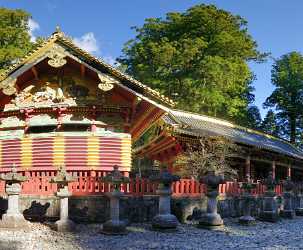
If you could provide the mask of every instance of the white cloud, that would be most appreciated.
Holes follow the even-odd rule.
[[[98,53],[99,51],[99,47],[97,41],[93,32],[89,32],[78,38],[74,38],[73,41],[74,39],[75,44],[84,50],[90,53]]]
[[[34,36],[34,31],[38,30],[40,29],[40,25],[35,21],[33,19],[29,19],[28,24],[29,30],[29,34],[31,38],[31,40],[30,38],[31,42],[35,42],[36,38],[35,34]]]
[[[109,64],[116,67],[117,63],[115,59],[115,58],[110,55],[104,55],[100,50],[99,42],[97,40],[93,32],[89,32],[87,33],[86,33],[80,37],[77,37],[73,39],[74,43],[78,46],[84,50],[88,52],[96,55],[102,59],[104,61]]]
[[[116,59],[115,61],[115,57],[114,59],[113,57],[109,55],[110,56],[105,56],[101,57],[102,60],[109,64],[113,66],[116,66],[117,64]]]

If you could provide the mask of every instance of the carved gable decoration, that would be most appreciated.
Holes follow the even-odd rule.
[[[0,88],[1,88],[3,93],[6,95],[12,95],[16,93],[16,89],[15,84],[17,80],[18,79],[14,78],[8,77],[8,78],[1,82],[0,84]]]
[[[4,109],[5,111],[23,108],[30,107],[49,107],[56,104],[63,103],[70,105],[76,105],[74,99],[69,96],[64,95],[64,94],[58,83],[56,83],[45,81],[33,81],[32,83],[17,94],[14,99],[12,99],[10,103],[6,105]]]
[[[67,60],[65,59],[66,55],[64,50],[62,47],[54,45],[52,49],[47,53],[48,59],[49,57],[48,64],[51,66],[55,68],[59,68],[63,66],[67,63]]]
[[[98,88],[103,91],[106,92],[112,90],[114,88],[114,84],[119,83],[121,82],[119,81],[118,80],[113,78],[108,75],[103,74],[99,73],[98,76],[100,80],[100,83],[98,84]]]
[[[25,122],[18,117],[16,116],[9,116],[11,117],[3,118],[1,121],[0,128],[4,128],[19,127],[25,126]]]

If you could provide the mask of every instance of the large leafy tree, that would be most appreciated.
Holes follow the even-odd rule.
[[[248,60],[261,61],[266,56],[257,50],[257,45],[247,31],[247,22],[242,18],[220,9],[212,5],[202,5],[193,6],[184,13],[168,13],[165,19],[159,18],[146,19],[145,24],[141,27],[135,27],[136,37],[125,44],[122,57],[117,60],[126,68],[126,72],[134,76],[138,79],[158,90],[162,93],[175,99],[179,108],[183,109],[236,120],[243,118],[248,105],[253,99],[251,82],[254,77],[247,64]]]
[[[28,21],[30,17],[30,14],[24,11],[19,9],[13,10],[4,8],[0,8],[0,73],[6,67],[18,59],[22,57],[31,49],[33,45],[30,41],[30,37],[28,32],[29,28],[28,25]]]
[[[265,107],[274,107],[277,112],[277,117],[281,125],[283,136],[290,140],[291,143],[297,144],[299,133],[302,129],[303,93],[303,56],[297,52],[291,52],[291,53],[284,55],[274,63],[272,70],[272,82],[276,88],[270,96],[266,100],[264,104]]]
[[[260,129],[264,132],[271,135],[278,137],[282,135],[282,131],[279,125],[277,115],[270,109],[267,113],[265,117],[260,126]]]

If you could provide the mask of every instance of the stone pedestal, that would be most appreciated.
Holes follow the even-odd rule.
[[[276,196],[275,192],[271,191],[266,191],[268,192],[265,192],[263,200],[263,206],[262,210],[260,214],[260,220],[272,222],[275,222],[279,220],[277,205]]]
[[[152,227],[154,230],[167,231],[175,231],[179,223],[175,215],[171,214],[171,190],[170,186],[168,187],[167,187],[163,186],[165,187],[160,187],[157,191],[158,196],[159,194],[159,214],[154,217],[152,221]]]
[[[295,214],[298,216],[303,216],[303,196],[302,194],[298,194],[298,206],[295,210]]]
[[[11,184],[7,183],[6,186],[6,192],[8,196],[8,208],[5,214],[3,214],[2,219],[0,222],[0,227],[3,228],[24,228],[28,227],[29,223],[25,220],[24,216],[20,213],[19,208],[19,196],[21,192],[21,184],[19,183],[13,183]]]
[[[251,202],[253,201],[254,197],[252,195],[248,194],[244,194],[243,196],[244,202],[243,207],[244,215],[239,218],[239,223],[245,225],[254,225],[256,221],[254,217],[251,216]]]
[[[216,190],[211,190],[207,192],[208,203],[207,204],[207,212],[199,221],[199,222],[198,226],[204,228],[211,229],[215,229],[224,225],[223,221],[220,215],[217,211],[217,203],[218,191]]]
[[[112,235],[120,235],[127,234],[126,226],[125,222],[120,220],[119,217],[119,205],[120,197],[123,195],[119,190],[115,189],[112,191],[114,192],[106,193],[107,198],[108,196],[110,200],[110,220],[106,221],[103,225],[103,227],[101,231],[101,233]]]
[[[292,219],[295,217],[295,212],[293,208],[293,194],[290,192],[284,192],[283,195],[283,210],[280,211],[280,213],[281,217],[285,218]]]
[[[68,186],[65,186],[59,190],[56,194],[60,199],[60,220],[56,221],[55,224],[55,230],[62,232],[66,232],[73,231],[75,227],[75,226],[74,222],[69,219],[68,214],[68,208],[69,210],[68,201],[68,197],[72,196],[71,195],[68,190]]]

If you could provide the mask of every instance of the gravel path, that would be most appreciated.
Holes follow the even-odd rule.
[[[24,231],[8,231],[0,228],[0,250],[57,250],[72,249],[70,250],[84,249],[91,250],[96,249],[100,250],[123,249],[135,250],[136,249],[178,249],[182,250],[189,249],[209,249],[213,250],[220,249],[296,249],[303,249],[303,218],[297,218],[293,220],[283,220],[275,224],[259,222],[257,225],[248,227],[240,226],[236,223],[236,219],[225,220],[225,227],[219,231],[210,231],[197,228],[191,225],[182,225],[177,233],[167,233],[167,234],[151,231],[148,224],[134,224],[128,228],[130,232],[127,236],[106,236],[98,233],[101,225],[78,225],[76,233],[59,233],[51,230],[45,225],[35,223],[31,224],[31,230]]]

